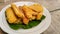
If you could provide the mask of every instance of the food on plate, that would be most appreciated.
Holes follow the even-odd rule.
[[[44,21],[45,17],[43,14],[42,17],[40,20],[34,20],[29,22],[28,25],[26,25],[20,22],[20,24],[9,24],[9,25],[12,29],[17,30],[22,28],[23,29],[29,29],[34,27],[40,24],[43,19]]]
[[[29,22],[29,19],[25,17],[23,19],[23,23],[26,24],[30,23]]]
[[[37,20],[40,20],[43,14],[42,13],[38,13],[36,17]]]
[[[11,4],[11,6],[10,7],[6,9],[5,16],[6,14],[6,19],[10,27],[15,30],[22,28],[23,29],[28,29],[38,25],[40,22],[41,24],[41,22],[45,17],[43,14],[43,7],[42,6],[38,4],[34,4],[29,6],[25,5],[21,6],[17,6],[16,4]]]
[[[36,18],[37,20],[41,19],[41,18],[43,14],[43,7],[40,5],[38,4],[34,4],[28,7],[38,13],[36,16]]]
[[[43,7],[39,4],[35,4],[31,5],[28,7],[37,12],[43,12]]]
[[[29,22],[29,20],[26,16],[25,14],[23,18],[22,19],[22,20],[24,24],[28,24]],[[21,6],[17,7],[24,13],[22,7]]]
[[[17,18],[14,14],[12,8],[10,7],[6,9],[6,13],[7,19],[9,23],[18,23],[19,20]]]
[[[18,17],[23,18],[24,16],[24,15],[20,9],[18,9],[18,8],[15,4],[11,4],[11,6],[14,11],[14,12]]]
[[[38,14],[32,10],[28,8],[29,7],[25,5],[23,6],[22,7],[22,8],[25,14],[28,19],[34,19],[36,17],[32,16]]]
[[[36,19],[36,16],[33,15],[32,18],[32,20]]]

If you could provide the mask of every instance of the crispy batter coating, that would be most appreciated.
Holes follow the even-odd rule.
[[[28,20],[25,16],[23,19],[23,23],[26,24],[30,23],[29,22],[29,18]]]
[[[36,15],[38,13],[35,12],[29,8],[25,5],[22,8],[26,16],[27,16],[27,18],[29,18],[29,19],[34,19],[32,18],[33,17],[33,15]],[[34,18],[35,18],[35,17]]]
[[[22,20],[24,24],[28,24],[29,23],[29,19],[24,15],[24,18],[23,16]],[[20,5],[19,8],[22,12],[23,11],[22,8]],[[23,13],[24,13],[25,12],[23,12]]]
[[[39,20],[41,19],[43,12],[43,7],[41,5],[37,4],[34,4],[28,7],[38,13],[36,16],[36,19]]]
[[[41,5],[37,4],[32,4],[34,5],[29,6],[29,8],[37,12],[43,12],[43,7]]]
[[[37,20],[40,20],[43,14],[44,13],[38,13],[36,17]]]
[[[6,9],[6,13],[7,19],[9,23],[13,23],[17,21],[17,19],[13,12],[14,11],[10,8],[12,7],[10,7]]]
[[[14,12],[18,17],[23,18],[24,16],[23,12],[14,4],[11,4],[12,9],[13,7]]]

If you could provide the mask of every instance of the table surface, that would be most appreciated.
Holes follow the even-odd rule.
[[[50,11],[52,18],[52,22],[48,29],[42,33],[40,34],[60,34],[60,0],[19,0],[15,1],[17,0],[12,0],[5,3],[2,3],[1,0],[0,1],[0,10],[5,6],[8,4],[12,3],[12,2],[25,1],[30,1],[39,3],[44,6]],[[4,32],[3,32],[0,27],[0,34],[8,34]]]

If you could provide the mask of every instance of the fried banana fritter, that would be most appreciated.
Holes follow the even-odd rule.
[[[22,19],[22,20],[24,24],[28,24],[29,23],[29,19],[24,15],[24,16]],[[21,6],[17,7],[22,11],[23,11]],[[23,13],[24,14],[24,11]]]
[[[25,16],[23,19],[23,23],[26,24],[30,23],[29,22],[29,18],[28,20]]]
[[[12,9],[13,7],[14,12],[18,17],[23,18],[24,16],[23,12],[14,4],[11,4]]]
[[[6,13],[7,19],[9,23],[14,23],[18,20],[17,19],[14,13],[13,14],[13,9],[12,11],[11,7],[10,7],[6,9]]]
[[[29,8],[37,12],[43,12],[43,7],[41,5],[37,4],[32,4],[34,5],[29,6]]]
[[[34,17],[32,16],[37,14],[37,13],[30,9],[29,9],[25,4],[22,8],[24,12],[27,17],[27,18],[32,19],[34,19],[31,17]]]
[[[43,14],[44,13],[38,13],[36,17],[37,20],[40,20]]]
[[[41,5],[37,4],[34,4],[28,7],[38,13],[36,16],[36,19],[39,20],[41,19],[43,12],[43,7]]]

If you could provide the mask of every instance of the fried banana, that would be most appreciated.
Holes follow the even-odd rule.
[[[25,4],[22,8],[27,18],[32,19],[34,18],[32,18],[34,14],[35,15],[38,14],[33,11],[34,10],[29,9]]]
[[[39,13],[36,15],[36,19],[39,20],[40,20],[43,14],[44,13]]]
[[[12,7],[10,7],[6,9],[6,13],[7,19],[9,23],[14,23],[18,20],[14,14],[12,9],[10,8]]]
[[[23,23],[27,25],[29,22],[29,18],[28,20],[24,14],[24,17],[22,19]],[[24,10],[22,10],[22,6],[17,7],[22,11]],[[23,13],[24,13],[25,12],[23,12]]]
[[[31,21],[37,18],[35,17],[37,16],[32,16],[32,18],[28,20],[30,20]]]
[[[23,23],[27,25],[29,22],[29,18],[28,20],[25,16],[23,19]]]
[[[34,5],[29,6],[29,8],[37,12],[43,12],[43,7],[41,5],[37,4],[32,4]]]
[[[24,16],[23,12],[14,4],[11,4],[11,6],[14,11],[14,12],[18,17],[23,18]]]

